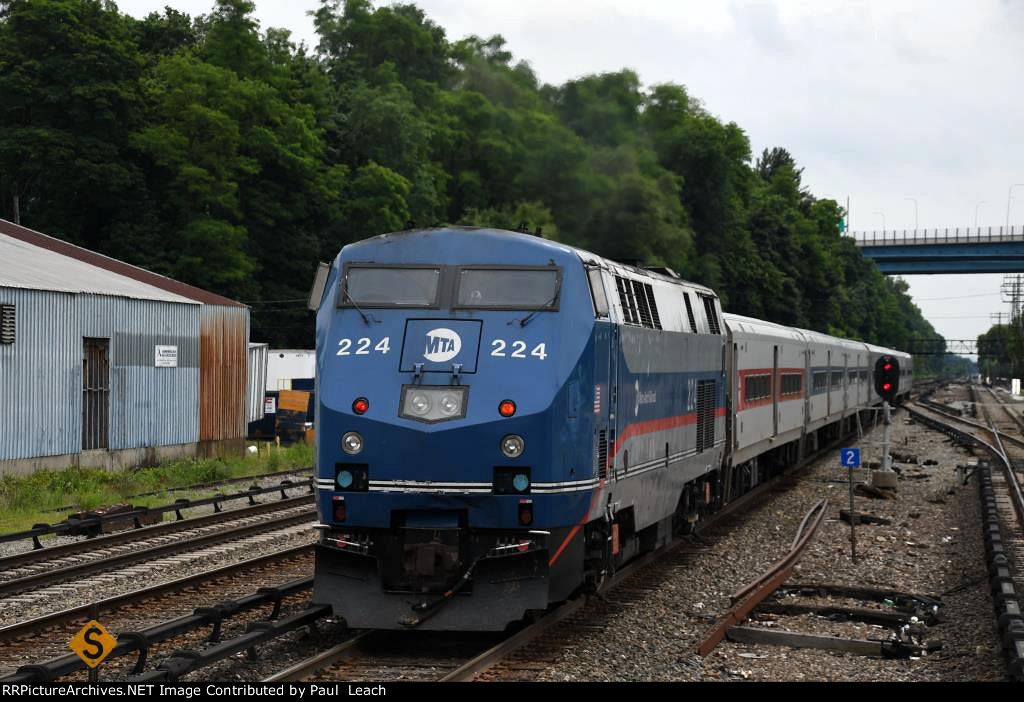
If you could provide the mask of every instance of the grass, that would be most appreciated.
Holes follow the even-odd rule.
[[[288,447],[271,447],[261,453],[212,459],[175,460],[153,467],[143,467],[122,471],[111,471],[95,468],[68,468],[60,470],[40,470],[29,475],[0,477],[0,533],[25,530],[37,523],[50,523],[62,520],[67,514],[52,511],[72,504],[71,513],[128,501],[137,506],[154,506],[168,504],[179,498],[199,498],[214,495],[216,490],[208,490],[170,494],[165,491],[171,488],[311,466],[313,461],[312,447],[300,442]],[[157,494],[136,498],[129,496],[149,491]]]

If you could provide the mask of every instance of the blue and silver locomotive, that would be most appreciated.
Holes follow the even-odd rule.
[[[617,564],[666,541],[676,520],[694,518],[717,498],[717,482],[700,480],[720,467],[725,439],[725,384],[720,309],[714,292],[665,274],[618,264],[568,246],[521,233],[452,227],[387,234],[345,247],[333,264],[317,319],[317,474],[321,537],[317,546],[315,601],[329,604],[351,627],[495,630],[588,586],[595,587]]]
[[[330,604],[350,627],[496,630],[583,590],[597,590],[608,575],[637,554],[651,550],[771,475],[846,434],[860,411],[879,402],[868,381],[868,370],[883,348],[722,313],[714,291],[680,280],[672,271],[624,265],[563,244],[520,233],[450,227],[388,234],[346,246],[332,265],[317,316],[317,489],[321,536],[316,548],[315,602]],[[909,389],[911,358],[899,353],[906,375],[901,393]]]

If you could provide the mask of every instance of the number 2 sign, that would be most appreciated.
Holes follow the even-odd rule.
[[[841,450],[841,465],[844,467],[860,467],[860,448],[845,448]]]

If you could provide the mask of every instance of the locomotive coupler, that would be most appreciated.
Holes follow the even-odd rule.
[[[440,610],[441,606],[451,601],[452,597],[458,593],[470,579],[474,569],[483,556],[474,560],[456,583],[437,600],[431,603],[423,601],[412,605],[412,611],[422,613],[419,617],[412,616],[404,617],[398,620],[399,625],[409,628],[414,628],[426,621]]]

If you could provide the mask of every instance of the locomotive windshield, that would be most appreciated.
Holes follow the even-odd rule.
[[[375,267],[353,266],[348,268],[344,289],[339,301],[340,305],[353,304],[367,306],[394,306],[433,307],[437,306],[440,268],[394,267]]]
[[[462,308],[480,308],[526,310],[551,309],[557,308],[561,273],[559,269],[466,268],[460,271],[456,306]]]

